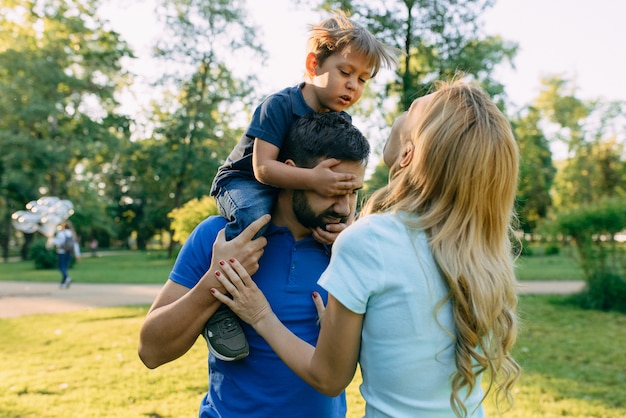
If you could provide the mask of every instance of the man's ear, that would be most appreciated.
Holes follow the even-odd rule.
[[[293,160],[289,159],[288,159],[284,161],[285,164],[290,166],[297,167],[297,166]]]
[[[317,75],[317,71],[318,63],[317,59],[314,53],[310,52],[309,52],[306,57],[305,64],[305,69],[306,73],[309,77],[313,77]]]
[[[413,144],[409,142],[404,147],[402,154],[401,159],[399,163],[400,167],[404,167],[408,166],[411,162],[414,155],[414,153],[415,149]]]

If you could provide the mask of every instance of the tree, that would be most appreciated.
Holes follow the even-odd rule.
[[[568,210],[581,205],[594,203],[603,197],[623,194],[625,190],[624,167],[624,134],[626,130],[626,122],[623,116],[626,110],[626,103],[622,102],[585,101],[577,97],[576,87],[573,82],[555,76],[542,80],[543,88],[535,102],[535,106],[541,113],[545,121],[545,129],[552,132],[552,141],[564,144],[567,151],[555,178],[554,191],[554,204],[557,211]]]
[[[130,50],[114,31],[107,30],[107,24],[94,16],[99,0],[16,0],[0,4],[0,114],[4,115],[0,121],[0,173],[1,203],[3,225],[8,225],[10,213],[42,195],[48,194],[70,199],[79,207],[80,195],[72,195],[70,186],[75,179],[77,166],[88,167],[90,161],[103,154],[103,149],[117,149],[116,144],[124,139],[124,127],[128,125],[126,119],[115,112],[117,102],[113,93],[127,80],[119,61],[124,57],[131,56]],[[2,227],[1,239],[5,257],[8,250],[9,229]]]
[[[406,110],[414,99],[431,91],[433,82],[438,79],[449,79],[462,72],[478,80],[495,99],[503,104],[505,98],[503,85],[493,78],[493,72],[497,64],[506,60],[511,61],[517,52],[517,44],[510,42],[505,42],[498,36],[483,36],[481,32],[482,24],[480,13],[493,5],[493,0],[401,0],[381,2],[374,2],[367,0],[323,0],[320,6],[326,9],[341,9],[353,15],[374,33],[378,39],[403,51],[402,63],[396,75],[396,80],[388,84],[386,95],[397,94],[400,98],[400,111]]]
[[[144,222],[169,229],[169,220],[165,215],[189,200],[207,195],[214,175],[242,133],[235,123],[247,119],[246,110],[255,96],[253,92],[253,77],[239,76],[236,70],[238,61],[263,59],[263,51],[255,37],[255,27],[247,21],[243,1],[217,0],[209,2],[198,0],[161,0],[157,12],[163,22],[163,35],[156,45],[156,57],[163,63],[164,77],[156,84],[163,94],[153,105],[153,133],[149,142],[150,150],[149,172],[154,174],[146,179],[154,184],[141,190],[154,192],[149,198],[158,206],[146,206],[145,211],[134,213],[135,218],[143,216],[152,220],[161,219],[162,223]],[[136,202],[135,195],[129,198]]]
[[[519,183],[517,197],[517,210],[520,220],[520,227],[527,233],[535,230],[541,221],[546,217],[551,206],[551,190],[556,170],[552,162],[552,156],[547,139],[540,127],[541,115],[536,108],[529,106],[511,121],[515,137],[518,143],[520,154],[520,166]]]

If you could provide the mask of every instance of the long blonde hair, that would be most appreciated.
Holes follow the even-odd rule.
[[[439,306],[450,299],[456,326],[455,343],[456,370],[452,377],[451,405],[458,417],[468,413],[459,392],[463,388],[472,391],[480,374],[486,371],[491,378],[487,394],[495,384],[496,401],[512,402],[511,389],[521,370],[509,352],[517,337],[517,299],[511,241],[519,161],[518,150],[509,122],[480,87],[460,81],[441,83],[418,120],[412,122],[410,134],[402,140],[411,142],[414,147],[414,157],[407,167],[392,167],[389,184],[374,194],[365,205],[362,214],[397,211],[418,214],[418,226],[426,232],[431,249],[449,288],[449,296]]]

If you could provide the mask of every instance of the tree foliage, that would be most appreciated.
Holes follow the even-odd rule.
[[[552,141],[563,144],[567,151],[556,176],[553,193],[555,209],[559,211],[580,205],[591,204],[606,196],[624,195],[626,191],[626,179],[624,175],[624,137],[626,133],[626,102],[585,101],[577,97],[576,86],[570,81],[554,76],[543,80],[543,88],[535,102],[535,106],[541,113],[547,123],[545,128],[552,132]]]
[[[531,232],[537,228],[543,219],[545,219],[552,204],[550,192],[552,187],[556,169],[553,164],[548,140],[540,127],[541,116],[535,107],[528,107],[525,111],[511,121],[515,137],[517,140],[521,156],[520,163],[519,183],[517,197],[517,210],[521,223],[521,227],[526,233]]]
[[[96,16],[98,0],[17,0],[3,3],[0,8],[0,112],[3,116],[0,120],[0,176],[2,223],[2,245],[6,257],[10,213],[23,207],[26,202],[47,194],[70,199],[80,208],[83,196],[73,194],[78,169],[95,168],[110,151],[118,149],[119,142],[124,140],[128,121],[116,112],[117,102],[114,95],[116,89],[126,82],[126,74],[120,63],[122,58],[131,55],[127,45]]]
[[[128,210],[132,212],[135,224],[142,224],[146,233],[153,232],[147,227],[169,229],[169,221],[166,214],[191,199],[208,195],[213,176],[243,132],[237,126],[237,116],[245,115],[248,103],[253,99],[253,76],[238,75],[235,58],[253,60],[263,58],[263,50],[256,40],[254,26],[248,22],[242,1],[161,0],[157,11],[163,22],[164,32],[157,43],[155,56],[164,66],[163,76],[157,84],[163,95],[152,106],[153,137],[145,140],[147,146],[136,158],[136,163],[142,161],[146,170],[143,176],[135,176],[127,183],[135,185],[128,192],[141,190],[149,195],[141,197],[127,194],[127,200],[135,202]],[[141,207],[149,202],[150,213]],[[147,236],[137,242],[141,246]]]
[[[505,41],[500,36],[487,36],[482,33],[481,13],[493,5],[493,0],[400,0],[381,2],[372,2],[368,0],[322,0],[319,5],[327,10],[340,9],[352,14],[354,19],[362,23],[383,42],[397,48],[403,52],[402,61],[395,78],[387,87],[386,95],[396,94],[399,98],[399,111],[407,110],[414,99],[431,91],[434,80],[451,79],[461,72],[478,80],[493,97],[503,103],[505,98],[503,85],[493,77],[493,72],[496,66],[506,61],[511,61],[517,52],[517,44]]]
[[[616,235],[626,227],[626,197],[613,197],[602,199],[591,204],[582,205],[560,213],[554,224],[558,231],[573,240],[578,251],[581,266],[587,279],[587,286],[584,292],[580,297],[580,302],[586,307],[608,310],[617,309],[626,312],[626,248],[615,240]]]

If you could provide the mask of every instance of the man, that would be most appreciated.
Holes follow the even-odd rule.
[[[211,217],[199,224],[184,245],[168,280],[153,304],[142,327],[138,354],[147,367],[153,368],[182,356],[195,342],[206,322],[221,305],[209,292],[212,287],[223,289],[215,275],[220,268],[220,260],[239,259],[266,296],[278,317],[299,337],[315,345],[318,335],[317,312],[310,295],[317,291],[325,301],[327,294],[316,282],[330,260],[330,248],[312,237],[313,231],[342,229],[354,213],[358,191],[362,186],[370,146],[364,136],[339,113],[308,114],[296,121],[281,151],[280,160],[295,167],[312,168],[324,159],[335,158],[341,162],[331,168],[336,173],[353,173],[356,177],[352,193],[325,197],[312,191],[281,189],[271,215],[272,222],[263,237],[252,240],[256,232],[269,221],[269,216],[259,219],[233,240],[225,241],[223,228],[228,221],[221,217]],[[294,375],[259,335],[249,326],[242,324],[249,346],[249,356],[234,362],[224,362],[209,354],[209,391],[201,402],[200,417],[303,417],[312,418],[345,417],[345,394],[332,398],[320,394]]]

